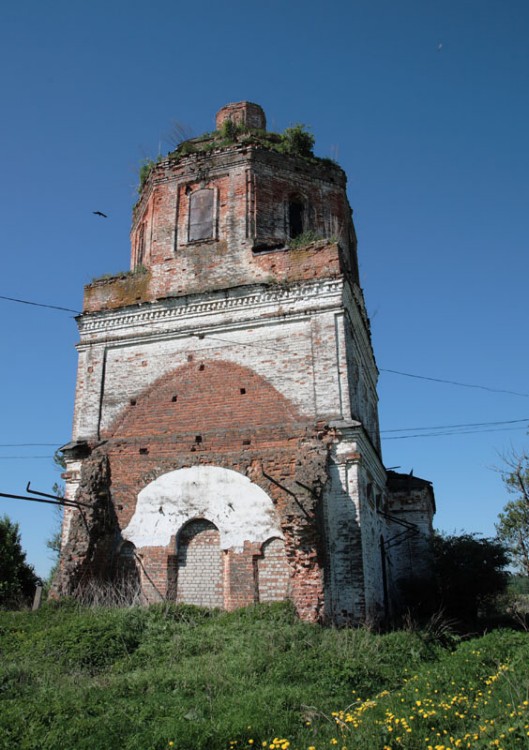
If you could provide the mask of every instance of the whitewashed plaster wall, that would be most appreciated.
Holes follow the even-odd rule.
[[[325,489],[323,503],[328,559],[327,582],[329,588],[327,600],[327,613],[336,623],[351,618],[360,620],[383,607],[383,588],[381,579],[379,538],[380,534],[380,520],[376,513],[376,507],[370,504],[367,491],[368,481],[374,485],[373,498],[378,493],[382,494],[385,481],[385,470],[359,422],[336,421],[330,424],[337,429],[337,440],[333,448],[329,470],[329,481]]]
[[[168,546],[171,538],[189,521],[196,518],[203,518],[215,524],[220,533],[220,545],[223,550],[231,549],[241,553],[245,542],[263,543],[271,538],[283,538],[272,500],[264,491],[247,477],[234,471],[219,467],[202,465],[172,471],[159,477],[140,491],[135,512],[129,524],[122,532],[124,538],[134,544],[137,548],[153,546]]]
[[[299,283],[295,288],[254,291],[245,295],[239,291],[208,295],[195,295],[192,299],[180,298],[124,311],[93,314],[80,319],[79,364],[73,439],[97,438],[100,430],[106,429],[131,400],[163,375],[187,363],[190,354],[195,358],[225,360],[251,369],[263,377],[298,408],[302,415],[311,419],[326,417],[337,418],[350,416],[350,400],[348,383],[341,280]]]

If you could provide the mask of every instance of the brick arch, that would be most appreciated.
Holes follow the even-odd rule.
[[[269,425],[284,425],[298,422],[302,419],[294,405],[266,380],[251,369],[226,361],[201,360],[197,360],[177,368],[158,379],[135,398],[109,429],[107,436],[126,437],[139,437],[158,436],[178,432],[193,432],[198,435],[213,430],[219,430],[263,428]]]

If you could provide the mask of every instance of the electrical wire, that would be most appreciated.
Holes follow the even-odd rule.
[[[410,373],[388,368],[379,368],[380,372],[388,373],[433,382],[474,389],[478,389],[496,393],[503,393],[523,397],[529,397],[529,393],[524,393],[506,389],[502,389],[476,384],[472,384],[451,380],[426,376]],[[232,346],[242,346],[269,350],[279,352],[284,350],[260,344],[254,344],[247,342],[232,341],[213,335],[205,334],[197,337],[220,341]],[[73,313],[76,315],[82,315],[80,311],[65,307],[41,303],[0,295],[0,299],[40,307]]]
[[[82,313],[79,311],[68,308],[59,306],[40,303],[35,302],[6,296],[0,294],[0,299],[28,305],[46,308],[62,311],[76,313],[74,314],[79,315]]]
[[[453,431],[444,431],[428,433],[422,433],[407,435],[403,435],[384,437],[384,442],[391,440],[401,440],[415,438],[440,437],[447,436],[454,436],[495,432],[510,431],[525,429],[525,428],[521,426],[519,427],[497,428]]]
[[[399,432],[403,432],[429,430],[442,430],[466,428],[479,427],[487,427],[519,423],[526,422],[524,423],[529,423],[529,418],[524,419],[508,420],[486,422],[443,425],[423,427],[419,427],[401,428],[381,430],[381,434]]]
[[[385,372],[418,379],[435,382],[454,385],[461,387],[483,390],[498,393],[504,393],[524,397],[529,397],[529,393],[523,393],[504,389],[500,389],[481,385],[471,384],[438,378],[429,377],[385,368],[380,368],[380,372]]]
[[[20,443],[0,444],[0,448],[13,447],[53,447],[59,445],[57,441],[56,443]]]
[[[32,456],[0,456],[0,460],[10,460],[41,459],[53,460],[53,456],[37,455]]]

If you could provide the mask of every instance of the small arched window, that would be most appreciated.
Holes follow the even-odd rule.
[[[292,240],[304,233],[304,221],[305,207],[302,199],[298,196],[291,196],[289,200],[288,207],[289,236]]]
[[[189,242],[211,239],[214,237],[214,190],[211,188],[202,188],[191,193],[189,201],[189,227],[188,238]]]

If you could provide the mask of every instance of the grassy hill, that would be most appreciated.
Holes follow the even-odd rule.
[[[529,749],[529,634],[505,630],[461,642],[440,629],[420,632],[399,631],[379,636],[363,629],[331,629],[299,622],[288,605],[261,606],[231,613],[211,612],[190,607],[169,605],[126,609],[84,609],[69,603],[45,607],[37,613],[0,612],[0,749],[16,750],[248,750],[257,748],[273,750],[377,750],[469,748],[502,748],[506,750]]]

